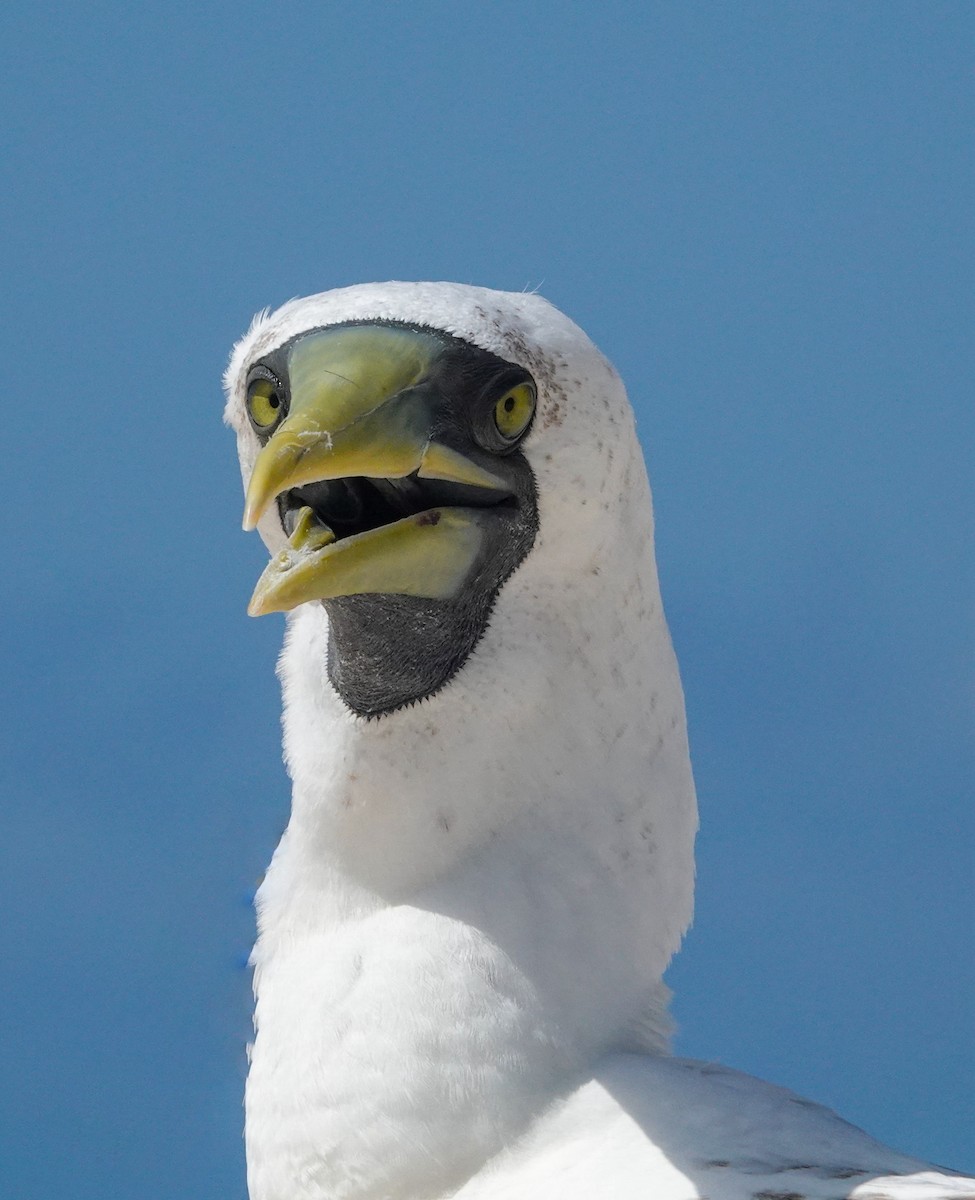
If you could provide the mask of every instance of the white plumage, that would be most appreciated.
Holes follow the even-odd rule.
[[[328,680],[328,614],[316,601],[292,611],[281,661],[286,760],[294,785],[292,817],[258,895],[259,937],[254,953],[257,1030],[247,1088],[248,1179],[252,1200],[379,1200],[541,1198],[564,1200],[730,1200],[975,1197],[975,1182],[937,1173],[878,1144],[824,1110],[741,1074],[668,1057],[664,971],[691,919],[696,811],[679,677],[664,619],[654,563],[649,488],[629,406],[618,375],[576,326],[539,297],[444,284],[391,283],[326,292],[260,316],[234,351],[227,374],[228,422],[236,429],[245,487],[261,447],[244,408],[249,367],[303,332],[343,323],[385,321],[440,330],[528,370],[538,387],[538,412],[523,447],[537,485],[538,530],[533,549],[501,588],[485,633],[455,675],[434,695],[371,720],[352,714]],[[273,504],[257,526],[273,553],[287,541]]]

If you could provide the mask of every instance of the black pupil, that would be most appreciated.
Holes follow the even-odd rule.
[[[271,393],[268,397],[268,403],[272,409],[277,409],[280,403],[279,399],[276,393]]]
[[[510,414],[514,409],[515,405],[515,401],[514,397],[508,396],[504,402],[504,408],[506,412]]]

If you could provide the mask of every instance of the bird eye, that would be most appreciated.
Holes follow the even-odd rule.
[[[494,407],[494,422],[498,432],[505,441],[514,441],[525,432],[534,414],[536,401],[536,392],[532,382],[525,381],[513,387],[497,400]]]
[[[276,381],[259,376],[248,385],[247,396],[247,408],[251,421],[260,433],[267,433],[279,422],[283,414],[283,404]]]

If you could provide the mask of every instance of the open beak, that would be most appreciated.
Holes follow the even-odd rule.
[[[423,479],[464,486],[457,490],[468,500],[477,495],[479,503],[436,505],[381,523],[338,537],[326,515],[295,498],[296,517],[287,548],[273,557],[258,583],[248,609],[252,616],[287,610],[307,601],[363,593],[389,593],[444,599],[456,595],[478,560],[490,508],[510,494],[504,481],[457,451],[432,439],[439,396],[426,382],[431,362],[443,345],[433,334],[394,326],[366,325],[317,330],[296,340],[288,353],[290,403],[286,416],[258,455],[247,489],[243,525],[250,531],[280,495],[327,481],[396,481],[412,477],[421,496]]]

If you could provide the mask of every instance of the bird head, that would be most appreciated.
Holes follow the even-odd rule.
[[[437,693],[461,671],[482,639],[509,579],[535,558],[535,584],[557,588],[584,597],[612,546],[632,533],[624,519],[625,472],[634,468],[632,419],[617,375],[582,332],[540,297],[441,284],[383,284],[351,288],[292,302],[272,315],[262,314],[235,350],[227,373],[228,421],[237,431],[245,492],[244,529],[258,529],[273,554],[249,604],[253,616],[319,603],[329,615],[328,679],[348,708],[360,716],[381,716]],[[649,531],[649,495],[636,484],[645,538]]]

